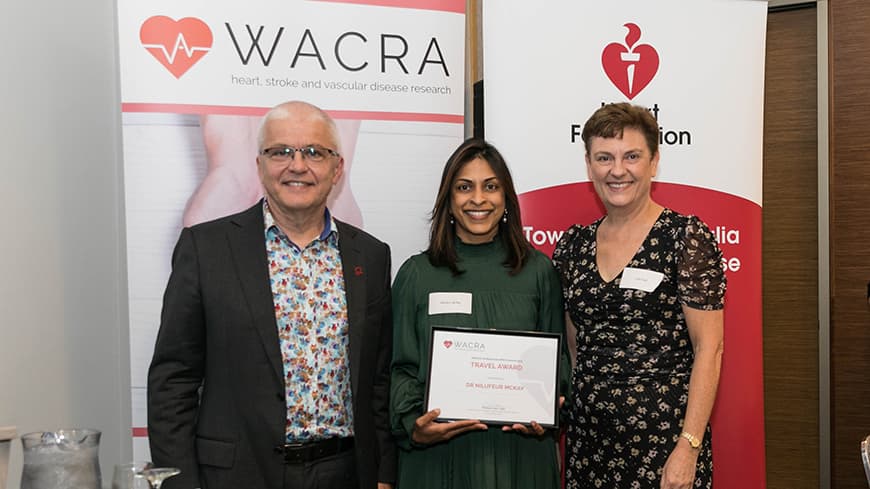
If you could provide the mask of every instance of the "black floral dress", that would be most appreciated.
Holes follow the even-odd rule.
[[[678,440],[685,414],[693,352],[681,305],[704,310],[714,310],[723,308],[726,285],[720,251],[710,230],[697,217],[681,215],[665,208],[627,267],[660,272],[664,276],[652,292],[620,287],[625,270],[609,283],[601,279],[596,262],[596,232],[603,218],[587,226],[572,226],[559,241],[553,258],[562,280],[566,309],[577,330],[577,364],[573,372],[574,394],[569,405],[567,464],[567,488],[658,488],[663,466]],[[708,425],[699,455],[694,488],[712,487],[712,463],[711,432]]]

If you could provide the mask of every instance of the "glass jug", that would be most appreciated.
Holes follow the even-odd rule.
[[[60,488],[101,489],[101,478],[98,455],[101,432],[93,429],[66,429],[52,432],[40,432],[28,433],[21,436],[23,447],[23,469],[20,489],[53,489]]]

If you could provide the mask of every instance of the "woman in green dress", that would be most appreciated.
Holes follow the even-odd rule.
[[[400,446],[397,489],[488,489],[559,488],[560,476],[555,435],[532,420],[525,424],[489,427],[477,420],[435,422],[440,410],[425,411],[424,401],[428,369],[430,329],[434,324],[483,329],[532,330],[564,334],[564,320],[559,279],[548,257],[532,248],[523,233],[518,200],[506,162],[494,147],[481,139],[468,139],[454,152],[445,165],[432,216],[429,246],[426,251],[408,259],[400,268],[393,286],[394,342],[391,394],[391,424]],[[560,392],[563,397],[569,385],[570,366],[566,347],[561,351]],[[433,307],[429,296],[436,293],[453,294],[455,308]]]

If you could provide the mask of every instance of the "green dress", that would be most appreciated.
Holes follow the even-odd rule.
[[[560,487],[560,477],[556,439],[550,434],[538,437],[502,431],[499,426],[491,426],[488,430],[467,432],[442,443],[424,446],[411,443],[410,436],[416,419],[423,414],[431,325],[444,325],[483,329],[537,330],[564,334],[564,317],[559,279],[549,259],[535,250],[519,274],[511,277],[503,263],[506,253],[499,238],[491,243],[476,246],[457,243],[458,267],[466,272],[455,277],[447,267],[434,268],[425,253],[408,258],[399,270],[393,286],[394,342],[391,387],[391,423],[400,448],[397,489],[488,489],[543,489]],[[433,292],[467,292],[472,294],[472,314],[451,313],[432,316],[428,314],[429,294]],[[563,348],[560,376],[560,395],[568,394],[570,371],[567,348]]]

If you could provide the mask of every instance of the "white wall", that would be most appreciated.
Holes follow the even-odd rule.
[[[19,433],[69,427],[93,427],[102,430],[101,458],[104,482],[108,488],[114,463],[131,458],[129,382],[129,354],[123,253],[119,107],[114,4],[113,0],[32,0],[27,2],[3,1],[0,5],[0,204],[5,213],[0,240],[0,425],[16,425]],[[14,441],[9,470],[9,488],[18,488],[21,469],[21,444]]]

